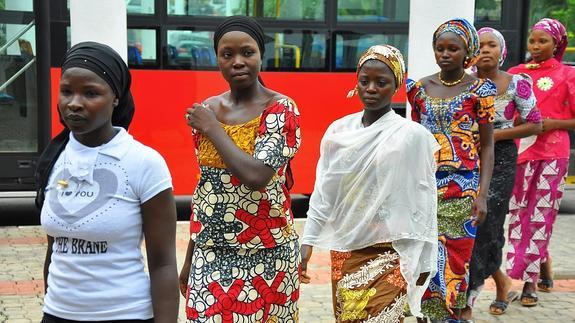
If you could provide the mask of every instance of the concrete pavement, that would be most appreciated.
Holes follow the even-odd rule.
[[[0,322],[20,323],[27,322],[39,322],[42,315],[42,295],[43,291],[42,270],[46,246],[44,234],[39,226],[24,226],[22,227],[0,227]],[[506,314],[498,317],[488,314],[488,307],[495,295],[493,282],[489,281],[476,306],[475,316],[476,322],[547,322],[575,322],[575,260],[573,249],[575,242],[575,217],[571,215],[560,215],[557,220],[550,247],[553,258],[556,281],[553,293],[539,293],[540,305],[533,308],[521,307],[518,302],[511,304]],[[309,268],[312,278],[312,284],[301,286],[300,313],[300,322],[307,323],[333,322],[331,300],[331,289],[329,281],[329,252],[315,249]],[[188,226],[187,222],[179,222],[177,246],[179,267],[184,256],[187,244]],[[296,230],[302,232],[305,220],[297,220]],[[522,282],[514,282],[514,290],[521,290]],[[414,318],[407,318],[406,323],[415,322]],[[182,300],[181,321],[184,321]]]

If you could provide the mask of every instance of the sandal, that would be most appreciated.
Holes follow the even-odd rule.
[[[501,315],[505,313],[510,302],[506,301],[495,300],[490,304],[489,309],[489,313],[492,315]]]
[[[534,292],[523,292],[521,295],[521,300],[520,298],[521,304],[522,306],[527,307],[532,307],[537,305],[538,303],[538,298],[536,293]]]
[[[517,300],[519,297],[520,296],[518,292],[516,291],[509,291],[507,295],[507,302],[510,303],[511,303]]]
[[[539,291],[545,292],[550,293],[553,287],[553,279],[547,278],[542,278],[538,280],[537,286]]]
[[[519,297],[519,293],[515,291],[510,291],[507,295],[507,301],[495,300],[490,304],[489,310],[490,314],[495,315],[501,315],[505,313],[509,304],[518,299]]]

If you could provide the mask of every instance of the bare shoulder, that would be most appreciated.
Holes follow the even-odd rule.
[[[419,82],[423,87],[438,85],[439,84],[438,81],[437,74],[431,74],[420,79]]]
[[[269,102],[275,102],[284,99],[290,99],[289,97],[283,94],[273,90],[269,89],[267,89],[269,98]]]
[[[229,95],[229,91],[216,95],[206,99],[201,103],[206,104],[207,104],[213,107],[219,106],[223,104],[222,103],[226,101],[226,99]]]

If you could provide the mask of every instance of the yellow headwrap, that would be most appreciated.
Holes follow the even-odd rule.
[[[369,60],[377,60],[382,62],[388,66],[394,74],[395,82],[395,91],[396,93],[403,83],[405,75],[405,64],[401,52],[395,47],[388,45],[375,45],[366,50],[359,59],[356,71],[357,75],[364,63]],[[353,90],[349,91],[347,97],[349,98],[357,94],[357,85]]]

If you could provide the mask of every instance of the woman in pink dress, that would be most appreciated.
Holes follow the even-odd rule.
[[[550,291],[553,285],[548,247],[563,191],[564,179],[567,172],[570,149],[569,136],[567,130],[575,128],[575,69],[562,64],[562,57],[567,45],[567,34],[564,26],[557,20],[545,18],[533,25],[528,41],[528,50],[531,55],[531,61],[512,68],[508,71],[513,74],[525,73],[533,79],[534,84],[533,88],[542,117],[542,131],[539,135],[525,138],[520,141],[515,186],[510,202],[509,237],[510,246],[507,256],[507,274],[514,279],[520,279],[525,282],[521,298],[522,306],[537,306],[536,283],[540,291]]]

